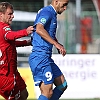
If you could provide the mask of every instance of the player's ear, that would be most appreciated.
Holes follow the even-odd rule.
[[[3,13],[1,12],[0,12],[0,16],[1,18]]]
[[[54,5],[57,6],[58,6],[59,0],[55,0]]]
[[[1,17],[1,13],[0,11],[0,15]]]
[[[0,20],[2,16],[2,12],[0,12]]]
[[[55,3],[58,4],[58,0],[55,0]]]

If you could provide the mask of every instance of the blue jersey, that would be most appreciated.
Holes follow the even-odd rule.
[[[32,51],[33,51],[30,55],[29,59],[29,63],[34,79],[35,85],[37,85],[37,86],[42,82],[46,83],[44,84],[49,84],[53,83],[55,78],[61,76],[62,73],[58,66],[54,63],[53,59],[51,58],[52,50],[53,45],[45,40],[39,35],[37,34],[39,33],[33,32],[32,37],[32,43],[33,47]],[[46,30],[53,40],[54,39],[55,39],[57,24],[57,14],[53,7],[51,5],[46,7],[45,7],[40,10],[37,15],[36,19],[34,23],[34,27],[36,30],[36,25],[39,23],[43,25],[45,30]]]
[[[36,19],[34,23],[34,28],[36,28],[36,24],[40,23],[41,24],[43,25],[45,29],[49,34],[52,38],[53,39],[55,39],[57,24],[57,14],[55,10],[52,6],[52,5],[45,7],[38,11],[38,13],[36,17]],[[35,32],[33,32],[33,36],[32,34],[33,38],[32,43],[33,47],[32,51],[40,51],[38,52],[42,51],[48,53],[52,53],[52,49],[53,45],[45,40],[39,35]]]

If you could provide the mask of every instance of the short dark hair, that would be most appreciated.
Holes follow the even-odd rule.
[[[13,5],[8,2],[0,2],[0,12],[5,13],[7,9],[8,8],[9,8],[13,10]]]

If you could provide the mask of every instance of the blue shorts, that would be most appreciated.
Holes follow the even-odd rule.
[[[36,52],[32,52],[29,58],[29,63],[33,76],[34,82],[36,86],[40,86],[38,85],[42,82],[44,82],[44,84],[52,84],[54,81],[54,79],[62,75],[62,73],[58,66],[55,64],[51,57],[52,56],[50,56],[47,54],[41,55],[43,54],[39,54]]]

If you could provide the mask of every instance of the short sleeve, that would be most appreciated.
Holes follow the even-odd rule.
[[[51,19],[51,13],[48,11],[42,11],[39,16],[37,22],[38,23],[40,23],[44,25],[45,26]]]

